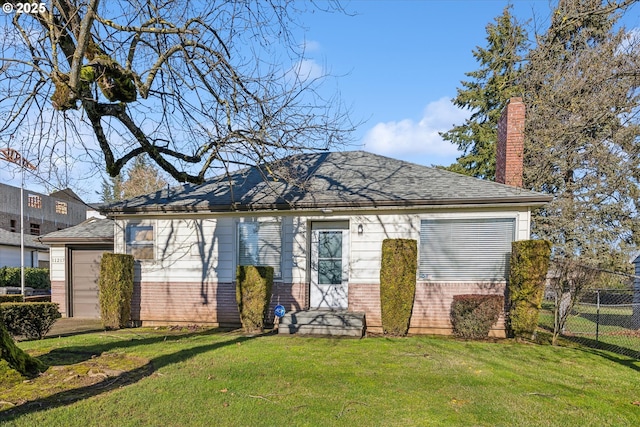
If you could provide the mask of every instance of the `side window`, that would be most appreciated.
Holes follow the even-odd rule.
[[[281,228],[280,222],[246,222],[237,224],[238,246],[238,265],[272,266],[274,269],[274,277],[281,277],[281,253],[282,249]]]
[[[126,253],[133,255],[136,260],[152,260],[155,258],[154,247],[154,229],[153,225],[143,225],[136,224],[132,225],[127,225],[126,232]]]

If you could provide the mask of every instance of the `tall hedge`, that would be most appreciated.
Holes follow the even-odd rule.
[[[243,328],[247,333],[253,333],[262,332],[264,327],[264,321],[267,314],[272,291],[274,270],[273,267],[263,266],[238,266],[236,274],[236,299]]]
[[[131,318],[131,301],[133,292],[134,270],[134,259],[132,255],[111,253],[104,253],[101,261],[99,283],[99,299],[101,311],[101,320],[105,328],[114,329],[122,328],[127,326]]]
[[[538,324],[540,310],[549,266],[551,250],[551,243],[543,240],[526,240],[513,242],[512,247],[508,288],[508,329],[511,336],[522,338],[532,338]]]
[[[408,239],[385,239],[382,244],[382,257],[380,275],[380,290],[382,325],[385,334],[397,336],[403,336],[407,334],[413,307],[416,287],[417,259],[417,241]]]
[[[25,286],[37,289],[50,289],[51,285],[49,275],[49,270],[45,268],[25,267]],[[21,267],[8,267],[0,267],[0,287],[21,287]]]

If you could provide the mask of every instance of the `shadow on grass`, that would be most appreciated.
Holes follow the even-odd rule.
[[[85,345],[71,346],[54,349],[47,353],[37,356],[41,361],[50,366],[57,366],[77,364],[115,349],[124,349],[163,342],[170,342],[192,337],[210,335],[228,331],[229,330],[208,329],[207,330],[175,335],[170,334],[162,335],[158,334],[151,337],[130,336],[108,342],[91,345]],[[126,329],[123,331],[136,331]],[[107,331],[103,333],[110,334]]]
[[[268,333],[254,336],[239,336],[231,340],[204,345],[181,350],[170,354],[162,355],[152,359],[146,364],[133,370],[125,372],[115,377],[108,377],[98,383],[88,386],[64,391],[44,398],[38,399],[10,409],[0,412],[0,421],[11,421],[23,415],[65,406],[88,398],[102,394],[129,384],[133,384],[150,375],[162,368],[169,365],[182,362],[202,353],[219,349],[227,346],[239,344],[260,336],[269,335]],[[154,342],[163,341],[165,337],[133,340],[129,343],[121,341],[103,345],[85,347],[84,350],[93,348],[102,352],[109,348],[149,344]],[[63,349],[59,353],[55,350],[46,356],[56,353],[50,360],[55,360],[63,355],[63,352],[69,351],[73,352],[75,347]],[[176,337],[177,339],[195,335],[204,335],[202,333],[182,335]],[[82,355],[81,360],[92,351],[84,351],[76,354]]]
[[[577,343],[584,347],[588,348],[592,353],[600,355],[613,361],[616,361],[635,370],[640,372],[640,367],[636,364],[640,358],[640,351],[626,347],[594,340],[589,338],[576,336],[566,336],[562,335],[563,339]],[[596,350],[602,350],[631,358],[629,359],[616,358]]]

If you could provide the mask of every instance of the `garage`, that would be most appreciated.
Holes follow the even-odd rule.
[[[100,312],[98,294],[98,285],[101,257],[106,252],[113,252],[114,222],[107,219],[90,218],[81,224],[45,235],[40,237],[40,241],[50,246],[50,264],[51,300],[59,305],[59,309],[63,317],[92,318],[100,318]]]
[[[71,308],[70,313],[71,317],[86,318],[100,318],[100,311],[98,295],[98,284],[101,258],[105,250],[97,249],[70,249],[70,254],[71,276],[69,285],[70,291],[70,304]]]

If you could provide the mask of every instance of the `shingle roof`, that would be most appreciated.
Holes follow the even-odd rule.
[[[41,241],[48,244],[57,242],[72,243],[91,243],[112,242],[114,237],[114,222],[109,219],[90,218],[75,226],[67,228],[44,235],[40,237]]]
[[[10,246],[21,247],[21,232],[12,232],[4,229],[0,229],[0,245],[6,246]],[[26,233],[24,235],[24,245],[26,248],[48,250],[48,247],[37,241],[38,236],[34,236]]]
[[[359,208],[464,205],[512,203],[539,206],[551,200],[551,196],[506,185],[470,177],[435,168],[427,167],[362,151],[301,154],[267,166],[246,168],[226,176],[222,176],[200,185],[187,185],[133,198],[117,204],[106,206],[104,212],[113,214],[143,212],[206,211],[216,212],[234,210],[351,208]]]

